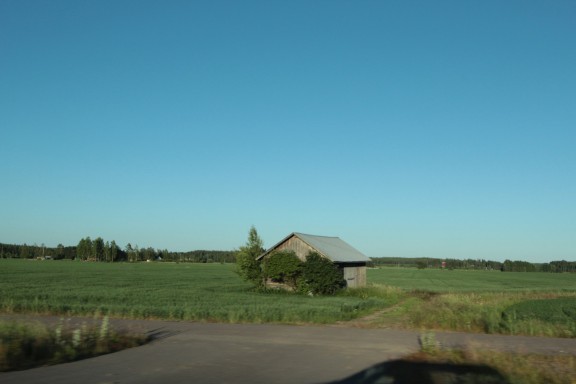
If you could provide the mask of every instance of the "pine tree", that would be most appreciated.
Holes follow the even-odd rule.
[[[263,246],[263,242],[260,238],[255,227],[253,225],[250,229],[247,243],[239,249],[236,255],[237,263],[237,272],[243,279],[252,283],[257,287],[262,287],[264,283],[262,269],[260,263],[257,259],[258,256],[264,252]]]

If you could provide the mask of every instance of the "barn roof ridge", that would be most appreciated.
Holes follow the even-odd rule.
[[[338,237],[332,236],[322,236],[306,234],[298,232],[292,232],[287,236],[256,258],[261,259],[274,250],[283,243],[293,236],[297,237],[302,241],[317,251],[325,257],[335,262],[340,262],[344,263],[349,262],[365,262],[371,260],[366,256]]]
[[[300,235],[313,237],[322,238],[340,238],[337,236],[329,236],[317,235],[307,234],[299,232],[294,232],[290,235]]]

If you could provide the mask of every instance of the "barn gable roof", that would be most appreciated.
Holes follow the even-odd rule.
[[[366,262],[371,261],[368,257],[363,254],[344,241],[337,237],[318,236],[294,232],[289,235],[257,258],[260,259],[276,249],[280,245],[293,236],[298,238],[316,250],[318,253],[334,262],[346,263],[357,262]]]

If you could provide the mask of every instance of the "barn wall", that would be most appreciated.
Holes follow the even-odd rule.
[[[343,270],[344,278],[348,287],[352,288],[359,287],[366,287],[366,273],[367,267],[364,265],[340,265]]]
[[[294,251],[296,255],[300,260],[305,261],[306,257],[310,252],[314,252],[314,249],[295,236],[294,235],[275,249],[279,251],[284,251],[289,250]]]

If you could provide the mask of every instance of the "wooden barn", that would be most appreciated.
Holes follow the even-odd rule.
[[[318,236],[299,233],[292,233],[257,258],[261,260],[265,258],[274,251],[292,251],[303,261],[310,252],[315,252],[336,264],[343,272],[344,278],[348,287],[362,287],[366,286],[366,275],[367,263],[372,260],[339,238],[335,237]]]

